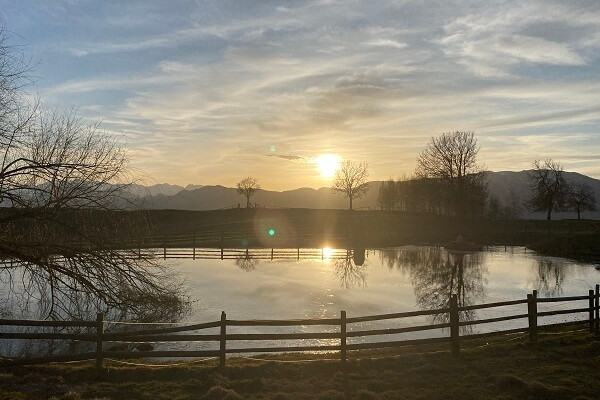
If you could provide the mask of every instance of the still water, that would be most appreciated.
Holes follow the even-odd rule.
[[[522,247],[497,247],[469,254],[451,254],[442,248],[407,246],[395,248],[366,250],[364,256],[336,259],[288,260],[267,260],[241,256],[232,260],[179,260],[175,262],[167,260],[187,278],[188,293],[195,301],[187,320],[201,322],[218,320],[223,309],[229,319],[273,319],[338,318],[341,310],[345,310],[348,317],[431,309],[447,307],[451,294],[458,294],[459,306],[524,298],[535,289],[539,297],[585,295],[600,281],[600,272],[592,265],[559,258],[542,256]],[[440,315],[353,324],[347,330],[377,329],[446,322],[447,315]],[[528,305],[522,304],[463,313],[462,320],[468,320],[526,313]],[[259,327],[227,328],[232,333],[337,331],[338,328],[304,326],[295,328],[271,328]],[[482,332],[527,326],[526,319],[463,327],[461,334]],[[351,342],[394,340],[447,335],[443,330],[363,338],[354,338]],[[545,303],[538,306],[539,311],[555,309],[587,307],[587,301],[562,303]],[[586,314],[540,317],[539,324],[587,318]],[[273,343],[238,343],[234,347],[276,345]],[[313,340],[303,344],[323,344],[332,342],[327,340]],[[201,348],[212,347],[208,344],[200,343],[193,347]],[[277,345],[292,345],[300,342],[286,341]]]
[[[339,318],[341,310],[346,310],[348,318],[369,315],[447,308],[451,294],[457,294],[460,306],[525,298],[533,290],[538,290],[538,297],[573,296],[586,295],[600,280],[600,273],[594,265],[539,255],[522,247],[497,247],[467,254],[451,254],[442,248],[425,246],[406,246],[395,248],[360,250],[305,249],[296,258],[297,249],[275,250],[286,259],[271,259],[269,250],[232,250],[221,261],[218,250],[196,249],[193,254],[213,254],[212,259],[201,258],[167,259],[161,261],[180,273],[185,280],[185,291],[193,303],[183,322],[208,322],[220,320],[221,311],[226,311],[228,319],[280,319]],[[404,327],[448,322],[448,314],[348,324],[348,331]],[[295,327],[227,327],[228,333],[338,332],[339,326],[299,326]],[[266,347],[337,344],[337,340],[246,341],[228,342],[227,348]],[[447,328],[391,335],[349,338],[348,343],[354,343],[448,336]],[[520,304],[461,313],[462,321],[527,313],[527,304]],[[0,354],[41,353],[53,348],[56,343],[26,343],[16,340],[0,342]],[[461,335],[522,327],[527,325],[526,318],[502,322],[461,327]],[[178,342],[172,343],[153,343],[155,350],[179,349],[217,349],[218,342]],[[540,303],[538,311],[587,307],[587,300],[564,303]],[[539,318],[539,325],[588,318],[586,313]],[[81,347],[63,343],[56,351],[77,352]],[[218,327],[196,333],[218,334]],[[126,328],[108,323],[107,330]],[[185,249],[178,249],[176,254],[187,254]]]

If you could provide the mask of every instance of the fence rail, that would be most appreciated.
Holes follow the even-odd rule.
[[[0,339],[39,340],[44,339],[96,342],[96,352],[32,358],[1,358],[0,365],[4,366],[87,360],[96,360],[97,367],[102,369],[103,359],[137,359],[151,357],[170,358],[218,357],[220,366],[224,366],[227,354],[285,352],[328,351],[339,351],[341,363],[347,360],[347,351],[354,350],[399,347],[420,344],[449,343],[453,355],[459,354],[461,341],[517,333],[527,333],[530,341],[537,342],[538,330],[549,327],[565,325],[561,323],[538,325],[538,317],[585,313],[588,317],[567,323],[588,323],[590,332],[600,335],[600,285],[596,285],[587,295],[543,298],[537,298],[537,290],[527,295],[527,299],[506,301],[459,307],[456,294],[451,296],[449,308],[354,317],[347,318],[345,311],[341,311],[339,318],[280,320],[230,320],[223,311],[218,321],[172,327],[126,331],[105,331],[104,326],[112,321],[105,321],[103,313],[98,313],[96,321],[49,321],[0,319],[0,326],[41,327],[95,327],[95,333],[4,332],[0,332]],[[104,344],[112,342],[140,343],[153,342],[219,342],[219,350],[162,350],[140,351],[113,351],[105,349]],[[447,314],[449,322],[393,328],[360,330],[348,330],[349,325],[363,322],[399,319],[418,316],[426,316]],[[253,333],[227,333],[227,327],[290,326],[304,326],[308,325],[329,326],[339,326],[339,332]],[[379,336],[449,328],[450,336],[362,343],[347,343],[348,338]],[[244,341],[309,340],[322,339],[339,340],[338,344],[233,348],[228,346],[231,342]],[[498,317],[475,320],[461,320],[461,314],[467,311],[515,305],[527,304],[527,312]],[[464,335],[460,336],[460,327],[493,323],[516,319],[528,319],[527,327]],[[588,300],[587,307],[538,312],[537,305],[543,303],[581,301]],[[173,334],[179,332],[199,331],[219,327],[219,333],[209,334]]]
[[[232,260],[246,259],[249,260],[287,260],[348,259],[353,257],[353,250],[346,249],[312,248],[248,248],[244,249],[226,248],[169,248],[165,246],[164,248],[144,249],[139,249],[135,254],[128,256],[133,258],[160,259],[209,259]]]

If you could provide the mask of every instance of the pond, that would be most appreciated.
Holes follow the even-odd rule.
[[[469,305],[508,300],[524,299],[533,290],[538,290],[538,297],[585,295],[600,281],[600,273],[592,265],[558,258],[542,256],[523,247],[491,247],[484,251],[467,254],[450,254],[442,248],[423,246],[405,246],[396,248],[365,250],[363,263],[362,256],[338,257],[342,252],[326,249],[320,250],[323,258],[272,260],[268,257],[256,258],[242,254],[235,259],[223,260],[205,259],[170,261],[187,279],[188,294],[196,301],[187,320],[201,322],[218,320],[222,311],[226,311],[228,319],[274,319],[339,318],[341,309],[350,317],[441,308],[447,307],[451,293],[458,294],[459,305]],[[446,314],[436,318],[429,316],[354,324],[347,330],[388,328],[446,322]],[[464,313],[462,319],[477,319],[527,313],[527,304],[521,304]],[[262,327],[227,328],[230,333],[338,331],[336,327],[329,328],[304,326],[293,329]],[[482,332],[527,326],[527,319],[521,319],[462,328],[461,334]],[[350,342],[396,340],[447,335],[447,331],[439,330],[364,338],[355,338]],[[574,302],[539,304],[539,311],[558,309],[587,307],[587,300]],[[587,314],[540,317],[539,324],[587,318]],[[251,343],[237,342],[235,347],[266,346],[274,343]],[[303,344],[335,343],[329,340],[313,340]],[[301,342],[283,341],[276,345],[293,345]],[[198,348],[212,347],[203,343]]]
[[[182,322],[208,322],[220,320],[221,311],[226,311],[228,319],[280,319],[339,318],[341,310],[346,311],[348,318],[378,314],[447,308],[452,294],[457,294],[460,306],[510,300],[523,299],[535,289],[540,297],[586,295],[600,280],[600,272],[592,265],[558,258],[543,256],[522,247],[491,247],[483,251],[464,254],[449,253],[442,248],[427,246],[405,246],[395,248],[360,250],[304,249],[274,249],[228,250],[224,255],[214,249],[169,249],[169,257],[162,261],[185,277],[185,292],[192,300],[192,306]],[[347,331],[404,327],[448,322],[448,313],[435,316],[425,316],[350,324]],[[227,327],[227,333],[339,332],[339,326],[299,326],[295,327]],[[336,339],[264,341],[239,341],[227,344],[228,348],[238,348],[338,344]],[[448,328],[391,335],[349,338],[348,343],[355,343],[448,336]],[[527,304],[515,305],[461,313],[462,321],[527,313]],[[508,321],[461,327],[461,335],[527,326],[527,318]],[[194,350],[219,348],[216,342],[153,343],[153,349]],[[587,300],[572,302],[538,304],[538,311],[586,307]],[[539,318],[539,325],[587,318],[586,312],[575,315],[562,315]],[[23,344],[19,341],[4,341],[0,346],[3,354],[18,353]],[[218,327],[196,333],[218,334]],[[161,248],[156,254],[164,254]]]

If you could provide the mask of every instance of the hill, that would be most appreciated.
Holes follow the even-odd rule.
[[[189,185],[185,188],[180,186],[163,184],[153,186],[148,189],[150,193],[141,196],[143,207],[150,209],[203,210],[221,209],[228,207],[243,207],[245,203],[245,198],[237,193],[236,189],[219,185],[211,186]],[[347,209],[347,200],[338,194],[334,194],[329,188],[323,187],[318,189],[308,188],[302,188],[284,191],[259,190],[253,198],[253,202],[262,205],[279,208]],[[511,171],[491,172],[485,172],[485,177],[491,196],[495,196],[503,204],[514,202],[521,204],[529,195],[528,171],[515,172]],[[377,203],[377,197],[381,181],[372,181],[367,195],[355,201],[355,208],[368,207],[375,207]],[[591,186],[596,193],[596,197],[600,203],[600,180],[577,173],[571,172],[565,172],[566,179],[570,182],[585,183]],[[522,208],[522,217],[544,219],[544,213],[529,213]],[[556,219],[575,218],[576,214],[572,212],[562,212],[556,214]],[[581,215],[585,218],[600,219],[600,212],[588,212]]]

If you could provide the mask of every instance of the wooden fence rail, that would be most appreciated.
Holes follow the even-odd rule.
[[[348,318],[345,311],[341,311],[339,318],[280,320],[230,320],[223,311],[219,321],[173,327],[144,329],[129,331],[105,331],[107,324],[117,326],[123,324],[105,320],[103,313],[98,313],[96,321],[52,321],[0,319],[0,327],[15,327],[68,328],[72,327],[95,328],[95,333],[17,332],[0,332],[0,339],[43,340],[73,340],[96,343],[95,351],[81,354],[24,358],[3,358],[0,362],[3,366],[86,360],[95,360],[98,368],[102,368],[103,359],[116,359],[212,357],[218,358],[220,366],[225,366],[226,354],[322,351],[339,351],[341,363],[347,362],[347,351],[406,346],[418,344],[449,343],[452,355],[459,355],[462,341],[499,335],[527,333],[530,342],[536,342],[539,330],[549,327],[577,323],[587,323],[590,332],[600,335],[600,285],[596,285],[587,295],[543,298],[537,298],[537,290],[527,295],[527,299],[514,300],[459,307],[456,294],[451,296],[448,308],[355,317]],[[113,351],[105,349],[104,344],[109,342],[141,343],[164,342],[219,342],[218,350],[162,350],[140,351]],[[349,325],[365,322],[400,319],[418,316],[443,315],[448,322],[392,328],[360,330],[349,330]],[[338,332],[254,333],[229,333],[227,327],[266,327],[307,326],[339,326]],[[349,338],[368,337],[425,331],[449,328],[449,336],[429,338],[359,343],[346,343]],[[231,342],[246,341],[311,340],[312,339],[340,340],[338,344],[265,347],[231,348],[227,346]],[[474,320],[461,320],[461,313],[468,311],[516,305],[527,304],[527,312],[497,317]],[[497,331],[464,335],[460,335],[460,327],[500,322],[527,318],[527,327],[507,329]],[[561,323],[538,325],[539,317],[586,313],[587,319]],[[538,312],[538,304],[545,303],[587,301],[587,306],[568,309]],[[219,333],[203,334],[174,334],[180,332],[198,331],[219,328]]]

